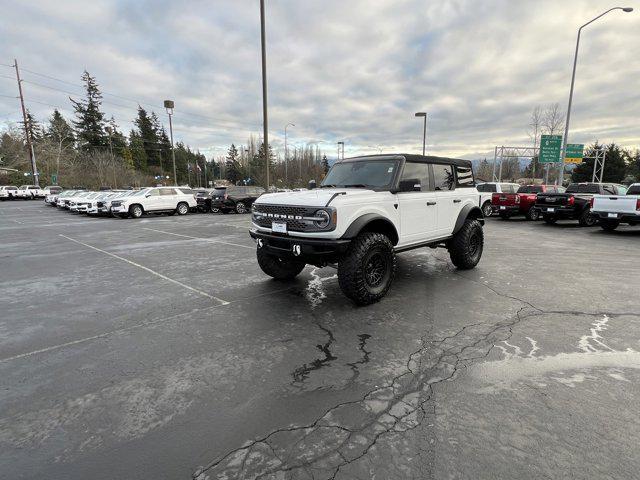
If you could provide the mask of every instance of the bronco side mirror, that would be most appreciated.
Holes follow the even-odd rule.
[[[415,178],[416,179],[409,179],[401,180],[398,187],[397,192],[404,192],[421,191],[421,183],[419,179]]]
[[[316,187],[316,180],[313,180],[313,179],[308,182],[308,189],[311,190],[315,189]]]

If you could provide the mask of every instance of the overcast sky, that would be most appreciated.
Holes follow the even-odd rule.
[[[557,102],[566,109],[577,27],[617,3],[592,0],[403,0],[267,0],[267,46],[270,136],[277,150],[282,147],[284,126],[290,121],[297,126],[289,128],[289,144],[317,141],[329,156],[335,156],[337,141],[345,140],[347,155],[382,151],[421,152],[422,126],[414,111],[428,111],[427,150],[433,154],[480,158],[492,155],[494,145],[528,145],[527,127],[532,107]],[[21,65],[28,108],[41,120],[49,116],[55,104],[67,116],[71,116],[69,94],[82,95],[77,85],[84,68],[96,77],[105,95],[103,109],[128,133],[138,103],[161,114],[163,98],[175,99],[174,136],[209,156],[223,154],[230,143],[243,143],[251,132],[259,134],[262,128],[259,4],[257,0],[164,1],[160,0],[84,0],[30,1],[0,0],[0,64],[8,65],[16,58]],[[615,141],[625,146],[640,146],[640,61],[640,7],[632,13],[613,12],[583,30],[569,142]],[[16,85],[12,70],[0,66],[0,123],[19,120],[19,105]],[[630,5],[639,7],[637,0],[626,0]]]

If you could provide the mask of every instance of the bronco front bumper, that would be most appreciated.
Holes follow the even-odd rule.
[[[266,250],[273,255],[283,258],[296,258],[311,264],[331,263],[348,249],[352,239],[320,239],[304,237],[298,237],[281,234],[277,234],[258,231],[256,228],[250,231],[250,236],[255,239],[258,247]]]

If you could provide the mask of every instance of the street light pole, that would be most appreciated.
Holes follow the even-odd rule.
[[[415,117],[423,117],[424,120],[423,125],[423,144],[422,155],[425,156],[426,152],[426,129],[427,113],[425,112],[417,112],[416,114],[415,112]]]
[[[339,141],[338,143],[337,141],[338,147],[338,160],[342,159],[343,161],[344,159],[344,141]],[[340,154],[342,151],[342,158],[340,158]]]
[[[289,185],[288,184],[288,155],[287,136],[287,128],[290,126],[294,126],[295,128],[295,124],[291,123],[288,123],[285,127],[285,179],[285,184]]]
[[[269,174],[269,153],[268,130],[267,90],[266,63],[265,15],[265,11],[264,0],[260,0],[261,35],[262,72],[263,108],[263,134],[264,150],[266,169],[266,184],[265,188],[268,193],[270,187]]]
[[[574,89],[577,60],[582,29],[612,11],[617,10],[621,10],[627,13],[632,12],[634,8],[628,7],[614,7],[602,13],[580,27],[578,32],[574,57],[572,76],[567,110],[561,158],[560,161],[560,170],[557,182],[555,183],[562,185],[564,180],[564,165],[566,153],[566,147],[567,145],[573,94]]]
[[[116,170],[115,159],[113,154],[112,141],[112,135],[113,131],[112,127],[108,126],[107,125],[106,129],[109,139],[109,143],[110,155],[113,167],[114,188],[117,189]]]
[[[171,148],[173,165],[174,181],[174,185],[177,186],[177,179],[176,168],[175,155],[173,135],[172,128],[172,118],[174,106],[174,102],[171,100],[164,100],[164,107],[166,108],[168,116],[169,116],[170,132]]]

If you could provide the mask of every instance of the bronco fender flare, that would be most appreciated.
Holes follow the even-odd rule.
[[[456,221],[455,226],[452,233],[454,235],[461,229],[467,219],[475,219],[479,220],[482,225],[484,225],[484,216],[480,207],[470,204],[465,204],[461,210]]]
[[[368,213],[356,218],[347,229],[341,238],[350,239],[357,237],[360,232],[367,231],[376,232],[386,234],[394,245],[398,243],[399,239],[398,233],[392,222],[382,215],[374,213]]]

